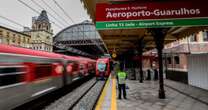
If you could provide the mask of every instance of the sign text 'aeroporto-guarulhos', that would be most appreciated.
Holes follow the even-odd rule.
[[[166,2],[158,2],[135,4],[107,4],[103,3],[99,4],[96,5],[96,28],[99,30],[106,29],[110,29],[141,28],[158,28],[163,27],[184,26],[207,26],[208,24],[208,17],[207,8],[208,0],[200,2],[196,1],[191,1],[181,2],[177,1],[173,2],[168,1]]]
[[[196,15],[200,14],[200,9],[195,9],[179,8],[181,9],[165,10],[156,9],[152,11],[144,10],[139,11],[127,12],[129,11],[125,12],[116,12],[108,11],[106,14],[106,18],[118,18],[122,17],[127,19],[131,17],[150,16],[174,16],[189,15]]]

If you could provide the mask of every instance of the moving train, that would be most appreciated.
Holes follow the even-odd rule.
[[[0,110],[4,110],[11,109],[41,96],[50,92],[58,89],[82,77],[84,77],[90,74],[95,74],[95,70],[96,60],[90,59],[89,58],[69,56],[53,53],[22,48],[16,47],[0,44]]]
[[[111,70],[112,66],[111,68],[111,63],[110,58],[98,58],[96,62],[96,78],[99,79],[103,79],[107,78],[110,74]]]

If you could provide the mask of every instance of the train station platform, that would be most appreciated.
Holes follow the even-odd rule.
[[[159,86],[158,81],[144,81],[144,83],[140,83],[139,81],[135,80],[127,80],[126,84],[127,84],[128,87],[127,92],[127,99],[119,99],[117,98],[116,79],[111,77],[110,77],[106,83],[104,88],[97,103],[95,110],[208,110],[208,105],[206,101],[208,98],[208,91],[193,87],[189,87],[188,85],[168,80],[165,80],[165,87],[166,99],[159,99],[158,96],[158,90]],[[194,98],[197,96],[198,94],[198,98]]]

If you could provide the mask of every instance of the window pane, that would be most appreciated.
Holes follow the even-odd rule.
[[[35,71],[35,76],[36,80],[37,78],[41,78],[49,76],[52,74],[52,65],[48,64],[40,64],[36,66]]]
[[[196,42],[197,41],[197,37],[195,33],[194,35],[191,35],[190,40],[192,42]]]
[[[203,32],[203,41],[208,41],[208,31],[204,31],[206,32]]]
[[[167,60],[168,64],[171,64],[172,63],[171,58],[172,57],[168,57]]]
[[[25,73],[21,73],[19,72],[24,72],[24,69],[21,67],[0,67],[0,86],[4,86],[17,83],[24,81],[24,77]]]
[[[83,31],[83,26],[81,25],[77,27],[79,32],[82,31]]]
[[[180,63],[179,58],[179,56],[175,56],[174,58],[175,64],[179,64]]]

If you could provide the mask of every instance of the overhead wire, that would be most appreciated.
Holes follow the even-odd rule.
[[[54,0],[53,0],[55,4],[59,7],[70,20],[74,23],[74,21],[68,14],[58,3],[59,2],[57,2]],[[17,0],[24,5],[29,8],[33,11],[39,14],[41,13],[39,12],[35,9],[33,8],[29,5],[21,0]],[[62,27],[54,22],[52,22],[53,24],[62,29]],[[36,4],[40,9],[41,7],[44,8],[42,6],[38,5],[37,4],[38,4],[36,1]],[[30,1],[33,1],[35,3],[33,0]],[[89,55],[89,54],[88,53],[88,55]]]
[[[39,12],[26,3],[20,0],[18,0],[19,2],[23,4],[23,5],[27,7],[33,11],[39,14],[41,13]],[[62,29],[63,28],[54,22],[52,22],[53,24]],[[82,52],[82,53],[79,54],[91,56],[87,53]],[[57,47],[57,45],[52,44],[52,45]]]
[[[57,6],[61,9],[64,14],[74,23],[74,21],[69,15],[62,7],[56,0],[53,0],[53,1],[56,5]]]
[[[8,24],[0,22],[1,27],[2,26],[6,26],[12,29],[16,30],[21,31],[21,29]]]
[[[21,0],[18,0],[18,1],[27,7],[30,8],[30,9],[38,14],[39,14],[39,12],[27,4]]]
[[[40,14],[40,12],[33,8],[29,5],[21,0],[16,0],[18,1],[22,4],[30,9],[38,14]],[[57,27],[61,29],[63,29],[61,26],[52,21],[50,22],[52,23]]]
[[[47,12],[51,17],[64,27],[65,27],[65,24],[60,21],[59,22],[59,18],[58,20],[54,15],[49,12]],[[34,0],[31,0],[33,3],[43,10],[45,10],[41,5]]]
[[[33,0],[29,0],[31,1],[36,5],[42,10],[45,10],[42,6]]]
[[[8,21],[21,27],[27,27],[15,21],[1,15],[0,14],[0,18],[4,19]]]
[[[63,17],[52,8],[48,3],[43,0],[41,0],[43,3],[44,4],[51,10],[60,18],[65,22],[69,24],[70,26],[70,23],[66,21]]]
[[[74,23],[75,23],[73,19],[72,20],[72,16],[71,18],[70,15],[63,9],[65,8],[61,8],[63,7],[55,0],[52,1],[56,4],[57,8],[58,6],[61,11],[62,9],[62,11],[65,15],[66,16]],[[104,53],[104,52],[103,48],[99,45],[98,44],[97,42],[93,41],[91,41],[95,43],[100,50]],[[79,26],[78,29],[80,29],[81,30]],[[85,36],[86,36],[86,35],[85,34]]]

